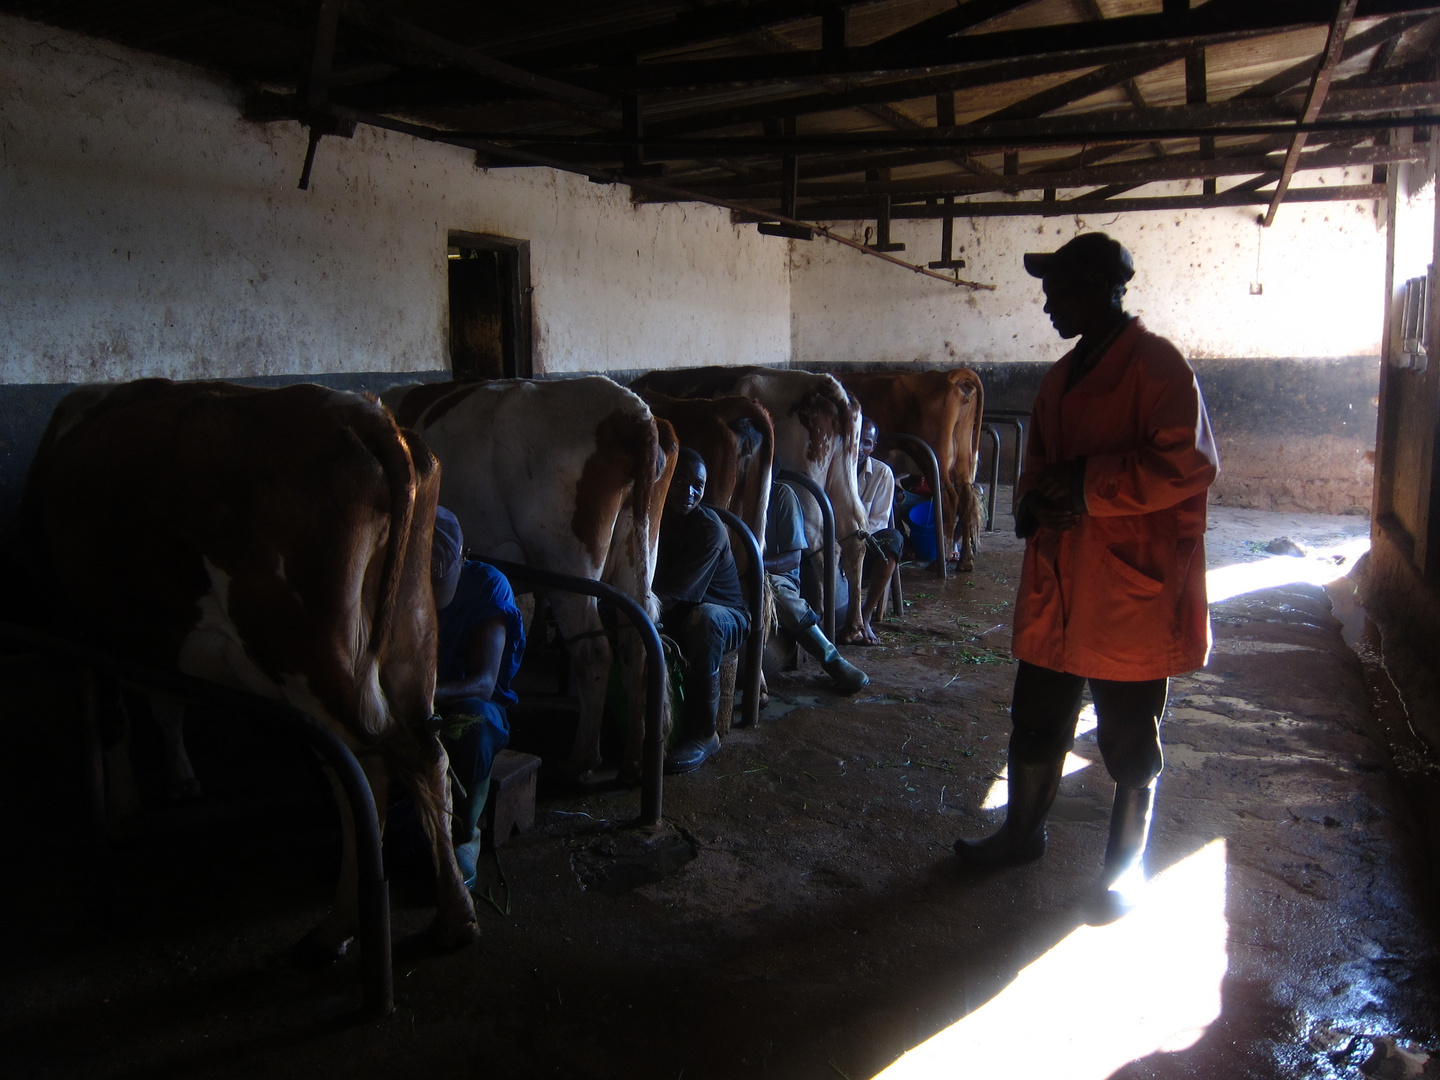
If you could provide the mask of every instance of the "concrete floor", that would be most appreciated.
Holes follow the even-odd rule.
[[[509,899],[492,866],[479,946],[455,955],[426,953],[424,879],[394,876],[398,1013],[378,1023],[356,1022],[357,959],[318,969],[297,964],[286,948],[323,914],[334,868],[332,815],[303,755],[256,732],[195,722],[190,737],[207,795],[191,807],[152,806],[113,849],[75,842],[62,770],[67,745],[61,671],[33,660],[10,662],[3,800],[7,818],[0,932],[0,1074],[37,1077],[172,1076],[825,1077],[1340,1077],[1421,1075],[1424,1046],[1440,1048],[1440,990],[1433,882],[1392,772],[1392,730],[1375,717],[1366,669],[1346,643],[1322,582],[1347,571],[1366,532],[1364,520],[1216,509],[1209,541],[1215,604],[1216,651],[1208,670],[1174,681],[1146,905],[1112,927],[1085,926],[1085,895],[1099,868],[1111,792],[1090,731],[1081,735],[1052,818],[1050,851],[1039,863],[999,874],[966,875],[948,852],[952,840],[999,824],[1009,686],[1008,631],[1021,545],[999,534],[985,537],[975,574],[938,580],[907,569],[907,618],[886,625],[881,648],[853,652],[875,681],[855,701],[831,694],[813,664],[771,682],[774,702],[757,730],[734,732],[710,766],[666,785],[667,817],[696,856],[659,881],[631,889],[603,880],[634,840],[614,827],[638,809],[635,792],[543,792],[536,830],[500,850]],[[1274,556],[1258,549],[1285,534],[1312,553]],[[1361,628],[1342,580],[1329,586],[1356,634]],[[1410,761],[1416,771],[1435,792],[1433,765]]]

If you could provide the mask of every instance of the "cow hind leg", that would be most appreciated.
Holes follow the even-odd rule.
[[[600,620],[596,601],[589,597],[558,593],[550,596],[550,604],[560,633],[567,646],[571,667],[571,685],[579,703],[579,721],[570,757],[560,765],[560,772],[569,778],[584,779],[602,764],[600,745],[604,706],[613,656],[609,641]]]
[[[167,694],[151,693],[149,697],[152,714],[160,731],[162,743],[165,791],[166,797],[173,802],[191,801],[199,796],[201,787],[187,753],[184,740],[184,702]]]
[[[645,729],[648,695],[648,658],[639,633],[628,625],[623,625],[617,634],[619,657],[629,701],[629,711],[621,770],[622,778],[632,783],[638,783],[642,779]],[[669,706],[668,675],[662,666],[660,737],[663,742],[669,733],[673,720]]]
[[[479,932],[474,906],[455,857],[452,833],[452,798],[448,779],[449,767],[448,755],[437,736],[429,735],[422,737],[420,772],[411,781],[414,804],[430,845],[436,873],[436,917],[430,933],[436,945],[447,950],[463,947],[478,940]]]
[[[958,486],[959,503],[955,529],[959,542],[958,570],[962,572],[974,572],[974,555],[978,534],[978,527],[981,502],[972,484],[963,483]]]

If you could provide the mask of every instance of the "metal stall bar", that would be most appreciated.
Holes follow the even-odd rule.
[[[765,583],[763,561],[758,541],[748,526],[738,516],[723,508],[710,507],[745,545],[750,556],[751,568],[745,576],[751,616],[751,623],[745,646],[745,681],[742,693],[742,726],[758,725],[765,627],[761,624]]]
[[[884,432],[879,437],[898,443],[907,448],[920,451],[922,456],[918,463],[928,470],[928,479],[932,494],[933,525],[935,530],[937,555],[934,570],[943,581],[947,575],[947,565],[950,552],[942,550],[943,528],[943,503],[938,459],[932,447],[921,438],[906,433]]]
[[[999,484],[1001,441],[996,427],[991,423],[986,422],[981,429],[983,435],[988,435],[992,441],[992,457],[989,488],[987,492],[987,531],[993,531],[995,527],[994,516],[996,493]]]
[[[608,584],[472,553],[471,557],[495,567],[513,581],[520,581],[546,588],[592,596],[612,603],[624,614],[639,635],[646,654],[646,687],[640,825],[654,825],[662,818],[664,738],[662,731],[665,664],[659,634],[648,614],[633,598]]]
[[[835,527],[833,507],[827,495],[813,479],[793,470],[781,469],[775,471],[775,479],[804,487],[815,499],[820,509],[822,521],[823,578],[822,585],[823,606],[822,627],[828,639],[833,642],[835,638],[837,584],[836,580]]]
[[[380,829],[371,787],[352,751],[331,728],[291,705],[220,684],[126,659],[37,629],[0,622],[0,639],[23,646],[66,655],[113,678],[241,715],[302,737],[336,773],[349,803],[355,828],[363,999],[363,1010],[375,1016],[393,1013],[393,985],[388,887],[384,872]],[[99,698],[92,687],[86,690],[87,712],[93,712]],[[87,726],[93,725],[93,717],[86,717]]]

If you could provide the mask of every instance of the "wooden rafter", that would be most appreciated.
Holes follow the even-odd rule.
[[[1334,71],[1342,56],[1345,39],[1357,8],[1358,0],[1339,0],[1337,10],[1329,32],[1325,51],[1312,80],[1301,117],[1301,123],[1311,123],[1319,115],[1326,98]],[[1296,133],[1286,157],[1283,169],[1272,200],[1263,218],[1263,225],[1268,228],[1273,222],[1281,202],[1285,199],[1290,183],[1299,162],[1308,135],[1304,130]]]

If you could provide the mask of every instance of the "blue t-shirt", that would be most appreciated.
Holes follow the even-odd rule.
[[[484,562],[468,561],[463,564],[454,598],[449,604],[438,612],[439,631],[437,680],[443,683],[467,678],[466,661],[467,642],[477,625],[497,616],[505,618],[506,639],[491,701],[500,706],[514,705],[519,701],[509,686],[520,665],[525,643],[523,620],[508,580],[497,570]]]

